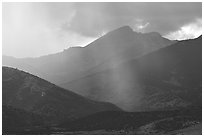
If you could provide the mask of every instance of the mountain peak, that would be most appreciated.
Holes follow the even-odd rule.
[[[109,32],[105,35],[104,35],[96,40],[89,44],[90,46],[93,45],[103,45],[100,47],[105,47],[103,46],[108,45],[110,46],[111,44],[112,48],[115,44],[115,46],[118,45],[124,45],[125,40],[126,41],[133,41],[134,34],[135,32],[128,26],[122,26],[122,27],[115,29]],[[122,42],[123,44],[121,44]],[[118,47],[120,46],[116,46]]]
[[[123,26],[115,30],[116,31],[131,32],[133,32],[133,29],[129,26]]]
[[[122,26],[122,27],[115,29],[109,32],[110,33],[129,33],[133,32],[132,28],[129,26]]]
[[[133,31],[131,27],[127,25],[125,26],[123,26],[115,30],[129,30]]]
[[[201,34],[198,38],[198,39],[202,39],[202,35]]]

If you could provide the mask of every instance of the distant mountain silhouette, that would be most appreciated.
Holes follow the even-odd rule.
[[[95,100],[106,101],[110,102],[117,105],[125,110],[130,111],[141,111],[162,110],[166,110],[192,106],[202,106],[202,35],[201,37],[191,40],[186,40],[178,42],[170,46],[163,48],[159,50],[143,56],[137,59],[133,59],[125,62],[112,69],[108,69],[70,82],[63,85],[64,87],[68,87],[73,90],[82,95]]]
[[[40,78],[25,72],[15,69],[7,67],[2,67],[2,104],[5,106],[9,106],[14,108],[23,110],[37,114],[43,116],[52,117],[53,122],[55,122],[67,119],[73,119],[77,118],[98,112],[103,111],[107,111],[111,110],[120,111],[120,109],[113,105],[114,104],[93,101],[85,98],[70,91],[61,88]]]
[[[155,32],[145,34],[134,32],[129,26],[125,26],[118,29],[112,31],[103,36],[86,46],[82,48],[78,47],[73,47],[63,51],[63,52],[55,54],[44,56],[37,58],[26,58],[20,59],[10,58],[3,55],[3,65],[8,66],[15,67],[31,73],[47,80],[58,85],[63,85],[63,84],[80,78],[84,76],[92,74],[110,68],[112,68],[125,61],[140,57],[141,56],[148,53],[159,49],[160,48],[165,47],[175,42],[164,38],[159,34]],[[66,86],[63,87],[67,88]]]

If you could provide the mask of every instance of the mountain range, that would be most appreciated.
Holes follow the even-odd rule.
[[[146,34],[134,32],[129,26],[125,26],[118,29],[112,31],[94,41],[85,47],[73,47],[63,51],[59,53],[43,56],[36,58],[25,58],[19,59],[6,56],[3,56],[2,64],[6,66],[16,67],[23,70],[31,73],[47,80],[55,84],[60,85],[80,78],[84,76],[98,72],[108,68],[111,68],[120,63],[135,58],[137,58],[143,55],[158,49],[169,45],[176,42],[175,41],[171,41],[162,37],[159,33],[154,32],[150,33],[144,33]]]
[[[175,130],[179,130],[193,125],[200,122],[202,118],[201,114],[202,106],[202,36],[193,39],[178,41],[172,41],[162,37],[158,32],[144,33],[134,32],[129,26],[125,26],[112,31],[101,37],[84,47],[72,47],[58,53],[34,58],[16,58],[3,55],[2,80],[3,128],[4,134],[42,134],[72,134],[79,133],[86,134],[91,131],[107,134],[136,134],[147,134],[151,133],[160,134],[164,133],[167,134]]]
[[[173,109],[181,107],[187,107],[193,105],[201,105],[202,99],[202,37],[200,36],[199,38],[191,40],[186,40],[178,42],[172,45],[158,50],[147,55],[145,55],[137,59],[133,59],[120,64],[117,67],[105,70],[98,73],[95,73],[62,85],[62,87],[66,87],[80,94],[89,98],[96,100],[107,101],[112,103],[127,111],[146,111],[166,109]]]
[[[155,32],[147,33],[140,33],[134,32],[128,25],[112,31],[94,41],[85,47],[73,47],[59,53],[35,58],[27,58],[19,59],[3,56],[3,65],[15,67],[36,75],[53,83],[59,86],[96,101],[103,101],[112,103],[127,111],[141,111],[167,109],[172,109],[192,105],[199,104],[201,99],[201,71],[202,42],[201,44],[202,37],[192,40],[186,40],[177,42],[163,38],[160,34]],[[189,99],[194,95],[197,99]]]

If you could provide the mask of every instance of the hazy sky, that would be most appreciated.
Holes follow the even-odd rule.
[[[145,32],[149,32],[154,31],[158,32],[162,35],[171,39],[185,39],[198,37],[202,32],[202,3],[138,3],[133,3],[3,3],[2,6],[3,12],[2,16],[3,34],[3,44],[2,49],[3,55],[7,55],[17,57],[34,57],[58,52],[71,46],[84,46],[109,31],[115,29],[124,25],[128,25],[136,31]]]

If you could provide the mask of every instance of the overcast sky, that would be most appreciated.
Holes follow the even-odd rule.
[[[2,6],[3,12],[2,16],[3,34],[3,44],[2,49],[3,55],[7,55],[17,57],[34,57],[62,51],[62,50],[72,46],[84,46],[109,31],[128,24],[133,30],[141,32],[153,32],[151,31],[159,32],[161,35],[170,39],[186,39],[198,37],[202,32],[202,3],[134,3],[3,3]]]

